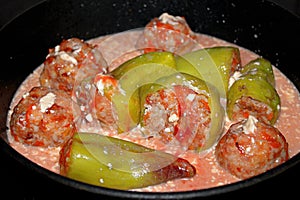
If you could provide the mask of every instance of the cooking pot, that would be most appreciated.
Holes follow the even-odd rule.
[[[187,199],[200,198],[207,199],[230,198],[258,198],[264,195],[269,198],[289,195],[294,196],[298,195],[299,190],[297,182],[300,178],[300,152],[285,163],[267,172],[244,181],[218,187],[194,191],[162,193],[151,193],[122,191],[98,187],[71,180],[47,170],[32,162],[18,153],[8,144],[6,136],[6,118],[9,106],[14,94],[24,79],[38,66],[43,62],[48,52],[48,48],[57,45],[63,38],[78,37],[86,40],[99,36],[119,32],[144,26],[148,21],[164,12],[176,15],[185,16],[192,30],[220,38],[246,48],[268,59],[277,67],[300,89],[299,54],[298,56],[300,28],[300,19],[273,3],[262,0],[242,1],[232,0],[126,0],[49,0],[37,5],[18,17],[2,28],[0,35],[2,40],[1,45],[0,99],[1,157],[1,195],[29,199],[61,198],[62,195],[70,198],[101,199],[127,198],[132,199]]]

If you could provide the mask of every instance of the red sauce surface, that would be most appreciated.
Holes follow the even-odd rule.
[[[197,173],[193,178],[173,180],[162,184],[139,189],[135,189],[135,191],[162,192],[196,190],[218,186],[240,181],[240,180],[222,169],[217,163],[214,154],[214,146],[209,151],[198,154],[188,151],[179,156],[186,159],[196,167]],[[292,157],[300,152],[300,129],[298,125],[300,117],[300,96],[298,91],[289,79],[275,67],[273,66],[276,83],[276,88],[281,100],[281,112],[278,120],[275,126],[284,134],[289,146],[289,155]],[[108,64],[111,64],[112,69],[125,61],[138,55],[134,45],[138,38],[141,30],[135,30],[93,39],[87,42],[97,44]],[[8,129],[7,134],[12,147],[30,160],[47,169],[55,173],[59,173],[59,167],[58,163],[59,155],[59,148],[53,148],[31,147],[15,142],[12,138]],[[19,88],[11,104],[11,110],[26,91],[35,86],[39,85],[38,77],[42,66],[39,66],[23,83]],[[235,44],[229,43],[223,40],[206,35],[201,34],[197,34],[197,39],[200,44],[198,48],[203,48],[217,46],[236,46]],[[161,147],[159,141],[143,139],[140,139],[132,133],[130,135],[125,133],[117,137],[139,143],[146,146],[158,149]],[[238,47],[240,50],[242,65],[260,56],[242,47]],[[226,121],[225,132],[231,123]],[[10,111],[7,124],[9,124],[11,111]],[[102,134],[113,135],[115,133],[104,133]]]

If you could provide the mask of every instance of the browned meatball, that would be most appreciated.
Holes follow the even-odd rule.
[[[27,93],[23,97],[14,108],[11,118],[10,127],[11,134],[15,140],[28,145],[47,147],[53,147],[62,145],[66,141],[73,136],[73,134],[76,130],[74,120],[74,116],[75,116],[73,108],[76,108],[72,101],[70,96],[66,92],[45,87],[34,87]]]
[[[74,85],[80,83],[83,79],[87,77],[92,76],[98,73],[107,71],[107,65],[105,61],[102,56],[101,52],[97,50],[94,46],[80,39],[76,38],[71,38],[63,41],[59,45],[52,49],[49,49],[49,53],[44,63],[44,68],[41,74],[40,79],[41,86],[45,86],[66,91],[68,94],[72,94],[73,89]]]
[[[264,123],[251,116],[248,119],[231,125],[228,131],[221,139],[217,145],[215,153],[218,163],[232,174],[239,178],[244,179],[260,174],[284,162],[289,158],[288,151],[288,144],[285,139],[285,138],[278,129],[273,126]]]
[[[194,48],[197,44],[196,40],[195,42],[196,37],[195,33],[191,30],[185,18],[181,16],[174,16],[167,13],[164,13],[158,17],[154,18],[146,25],[141,38],[138,41],[136,46],[140,49],[140,48],[144,49],[144,53],[155,51],[168,51],[173,52],[178,54],[182,54],[188,52]]]

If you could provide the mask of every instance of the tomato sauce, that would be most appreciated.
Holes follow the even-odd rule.
[[[196,167],[197,173],[193,178],[172,180],[165,183],[134,190],[135,191],[160,192],[168,192],[196,190],[219,186],[236,182],[241,180],[222,169],[216,161],[214,154],[214,146],[205,152],[195,153],[192,151],[186,151],[179,156],[186,159]],[[298,123],[300,116],[300,96],[298,91],[291,81],[277,68],[273,66],[276,83],[276,88],[281,100],[281,112],[278,120],[274,126],[280,130],[287,140],[289,147],[289,156],[292,157],[300,152],[300,130]],[[141,29],[137,29],[112,35],[104,36],[92,39],[88,41],[93,44],[97,44],[99,48],[110,67],[110,71],[125,61],[140,54],[139,51],[136,51],[135,44],[141,33]],[[53,148],[32,147],[21,144],[13,140],[8,129],[7,135],[9,139],[10,145],[20,153],[30,160],[43,167],[55,173],[59,173],[59,166],[58,162],[59,156],[59,147]],[[204,34],[196,34],[199,45],[196,49],[218,46],[235,46],[239,48],[241,56],[242,65],[260,56],[244,48],[220,39]],[[37,67],[35,71],[31,74],[28,77],[19,88],[11,104],[11,109],[8,116],[7,124],[9,124],[10,116],[13,108],[25,92],[34,86],[39,86],[39,75],[41,71],[42,65]],[[159,140],[140,138],[137,131],[137,134],[133,130],[130,134],[126,133],[118,135],[119,138],[132,141],[152,148],[159,149],[163,148]],[[225,124],[224,134],[231,122],[227,120]],[[115,133],[109,132],[100,132],[103,134],[115,136]]]

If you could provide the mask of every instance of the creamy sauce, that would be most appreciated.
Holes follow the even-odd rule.
[[[135,191],[162,192],[197,190],[202,189],[219,186],[236,182],[240,180],[222,169],[217,163],[214,154],[214,146],[210,150],[197,154],[191,151],[187,151],[180,155],[196,167],[197,173],[193,178],[172,180],[166,183],[161,184],[139,189],[134,189]],[[281,100],[281,112],[278,120],[275,125],[284,135],[289,145],[289,155],[292,157],[300,152],[300,130],[298,123],[300,116],[300,96],[298,91],[289,79],[275,67],[273,66],[276,83],[276,88]],[[125,61],[139,55],[134,46],[141,33],[140,29],[98,38],[87,41],[97,45],[109,65],[111,70],[118,66]],[[59,156],[59,148],[47,148],[27,146],[14,141],[8,129],[7,135],[9,139],[10,145],[20,153],[30,160],[47,169],[55,173],[59,173],[59,166],[58,162]],[[218,46],[237,46],[240,50],[242,65],[260,56],[246,49],[216,38],[202,34],[197,34],[197,39],[200,45],[195,48],[204,48]],[[39,85],[39,75],[42,68],[42,64],[31,74],[28,77],[19,88],[11,104],[11,110],[9,113],[7,124],[9,123],[10,116],[13,108],[23,95],[33,87]],[[130,135],[126,133],[117,136],[120,138],[136,142],[149,147],[160,149],[161,145],[160,142],[154,139],[150,140],[137,138],[133,131]],[[231,123],[227,120],[225,126],[224,134]],[[103,134],[115,136],[113,132],[100,132]]]

